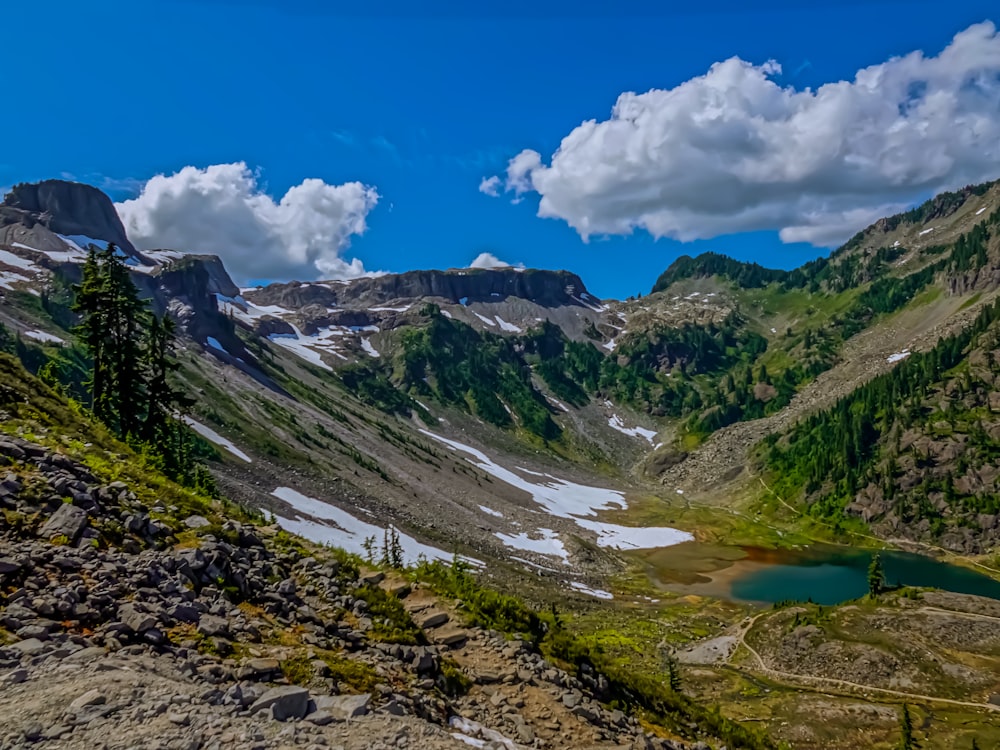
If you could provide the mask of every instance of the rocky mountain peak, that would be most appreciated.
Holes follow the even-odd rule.
[[[79,235],[114,243],[130,254],[135,254],[135,248],[128,239],[123,225],[110,198],[98,188],[80,183],[54,179],[35,183],[25,183],[14,186],[0,205],[0,225],[19,223],[29,225],[36,223],[44,226],[53,232],[64,235]]]

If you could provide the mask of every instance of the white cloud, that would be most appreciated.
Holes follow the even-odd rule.
[[[526,148],[509,162],[503,188],[517,196],[532,191],[540,196],[538,216],[564,220],[581,235],[626,234],[636,229],[685,241],[743,231],[778,230],[784,242],[804,241],[827,246],[839,243],[877,217],[897,210],[932,192],[1000,176],[1000,36],[992,23],[985,22],[961,31],[936,58],[917,51],[856,72],[855,78],[800,91],[774,82],[781,69],[773,60],[757,66],[735,57],[713,65],[707,73],[670,89],[620,95],[608,120],[583,122],[565,137],[546,166],[538,152]]]
[[[516,267],[523,268],[523,264],[514,265],[503,261],[498,258],[493,254],[488,252],[484,252],[480,254],[470,263],[469,268],[485,269],[506,268]]]
[[[499,194],[499,189],[502,183],[500,176],[492,176],[490,177],[483,177],[479,186],[479,191],[492,197],[497,197]]]
[[[353,278],[367,274],[360,259],[345,260],[342,256],[352,237],[366,231],[366,218],[379,199],[377,191],[356,181],[332,186],[319,179],[307,179],[289,189],[278,203],[262,189],[254,172],[243,162],[198,168],[189,166],[170,176],[159,175],[147,181],[136,199],[115,204],[131,241],[141,249],[171,248],[187,252],[220,255],[239,284],[249,279]]]

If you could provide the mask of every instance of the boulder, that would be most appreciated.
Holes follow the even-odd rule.
[[[70,544],[75,541],[87,524],[87,513],[81,508],[67,503],[60,506],[52,516],[44,523],[39,532],[40,537],[51,539],[58,536],[65,536]]]
[[[292,718],[299,719],[305,717],[310,701],[309,691],[304,688],[292,685],[286,685],[270,689],[254,702],[250,709],[251,713],[255,713],[265,710],[270,710],[272,717],[278,721],[285,721]]]
[[[149,614],[139,611],[133,603],[125,603],[120,606],[118,612],[118,619],[131,630],[136,633],[142,633],[155,627],[157,623],[156,618]]]
[[[344,720],[355,717],[363,716],[368,713],[371,697],[370,693],[355,695],[323,696],[316,696],[315,701],[317,711],[325,712],[339,720]]]

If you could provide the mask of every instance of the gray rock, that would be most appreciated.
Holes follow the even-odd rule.
[[[448,622],[450,616],[445,612],[432,610],[421,614],[416,619],[416,624],[422,629],[436,628]]]
[[[309,692],[304,688],[290,685],[273,688],[264,693],[250,708],[251,714],[270,709],[273,719],[280,721],[285,721],[291,718],[302,719],[306,714],[310,699]]]
[[[68,710],[74,713],[78,712],[85,708],[106,704],[106,697],[97,689],[92,689],[79,696],[68,705]]]
[[[31,656],[39,654],[46,649],[46,644],[36,638],[29,638],[13,644],[9,647],[24,655]]]
[[[202,615],[197,626],[197,631],[206,636],[213,637],[217,636],[227,638],[230,636],[228,622],[223,618],[211,615]]]
[[[138,611],[133,603],[125,603],[120,606],[118,612],[118,619],[131,630],[137,633],[142,633],[155,627],[157,623],[156,618],[149,614]]]
[[[17,669],[7,674],[0,678],[0,684],[7,685],[19,684],[27,680],[28,674],[27,670],[23,669]]]
[[[22,567],[19,563],[10,558],[0,558],[0,575],[12,573],[17,571]]]
[[[564,693],[561,697],[561,699],[564,706],[571,709],[575,707],[579,704],[582,697],[582,694],[577,691]]]
[[[192,515],[185,519],[184,522],[185,526],[191,529],[197,529],[206,527],[211,525],[210,521],[204,517],[199,515]]]
[[[379,571],[373,572],[361,575],[359,580],[364,585],[374,586],[380,583],[385,578],[385,574]]]
[[[334,716],[325,710],[318,710],[308,714],[305,718],[306,721],[318,726],[325,726],[331,724],[336,720]]]
[[[83,509],[65,502],[56,511],[43,525],[38,534],[45,539],[51,539],[58,536],[65,536],[70,543],[74,542],[87,524],[87,514]]]
[[[327,712],[336,719],[340,720],[367,715],[371,699],[371,693],[356,695],[318,696],[314,699],[318,710]]]

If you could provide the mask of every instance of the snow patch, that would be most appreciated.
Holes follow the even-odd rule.
[[[379,312],[393,312],[400,313],[408,311],[413,305],[406,305],[399,307],[375,307],[369,308],[370,311]]]
[[[894,248],[899,247],[901,243],[899,242],[901,241],[897,240],[893,243],[892,247]]]
[[[483,505],[478,505],[479,509],[483,512],[491,516],[502,518],[504,517],[502,513],[494,510],[488,507]]]
[[[375,537],[376,545],[382,545],[386,528],[362,521],[349,513],[335,506],[304,495],[289,487],[278,487],[271,494],[290,505],[297,516],[293,519],[276,516],[278,522],[284,529],[317,543],[335,545],[355,554],[365,556],[364,542],[366,538]],[[433,560],[451,561],[454,555],[432,546],[421,543],[412,537],[397,529],[404,560],[408,564],[417,563],[421,557]],[[481,567],[483,562],[462,556],[462,560]]]
[[[587,519],[586,516],[596,516],[597,510],[627,509],[623,492],[584,485],[519,467],[518,471],[535,479],[529,479],[496,463],[479,450],[421,428],[421,433],[471,457],[469,462],[496,478],[529,494],[536,503],[552,516],[571,520],[579,526],[596,534],[598,545],[620,549],[640,549],[667,546],[693,540],[692,534],[668,527],[627,527]],[[538,529],[543,539],[534,539],[523,533],[516,536],[497,534],[500,539],[510,546],[565,558],[565,547],[550,529]]]
[[[5,250],[0,250],[0,264],[6,265],[11,267],[34,272],[42,271],[36,264],[31,261],[9,252]],[[20,243],[15,243],[16,247]],[[32,248],[25,248],[30,250]]]
[[[613,600],[614,596],[609,592],[603,590],[590,588],[583,584],[575,581],[567,581],[568,585],[575,590],[594,597],[605,600]]]
[[[543,555],[559,557],[563,560],[565,564],[569,564],[569,557],[564,545],[554,530],[543,528],[539,528],[532,534],[542,537],[537,539],[525,532],[513,535],[496,532],[495,536],[507,546],[518,550],[532,552]]]
[[[440,310],[441,314],[445,317],[449,319],[453,319],[452,315],[449,311],[445,310]]]
[[[935,230],[937,228],[935,227],[930,227],[929,229],[923,230],[918,233],[919,237],[927,234]]]
[[[976,211],[975,215],[977,216],[983,213],[987,210],[987,207],[983,207]]]
[[[655,431],[640,427],[634,427],[630,428],[626,427],[622,419],[617,415],[613,414],[608,420],[609,426],[622,433],[633,437],[644,438],[652,445],[654,444],[654,439],[658,433]]]
[[[34,340],[47,343],[65,344],[65,341],[57,336],[42,331],[34,330],[24,331],[23,335]]]
[[[900,352],[894,353],[888,356],[886,360],[889,363],[895,363],[900,361],[908,357],[911,353],[909,349],[905,349]]]
[[[610,352],[614,351],[616,347],[616,340],[617,339],[613,338],[601,346]]]
[[[379,358],[380,354],[374,347],[371,343],[369,339],[361,339],[361,345],[362,349],[370,356],[374,358]]]
[[[496,322],[491,319],[484,316],[478,313],[479,312],[474,312],[474,315],[478,318],[484,323],[492,327],[496,327]]]
[[[252,463],[252,459],[243,451],[237,447],[229,440],[208,427],[185,415],[181,420],[197,433],[207,440],[225,449],[237,457],[248,463]]]
[[[499,325],[502,330],[509,332],[520,333],[524,330],[513,324],[509,323],[498,315],[494,317],[496,321]]]

